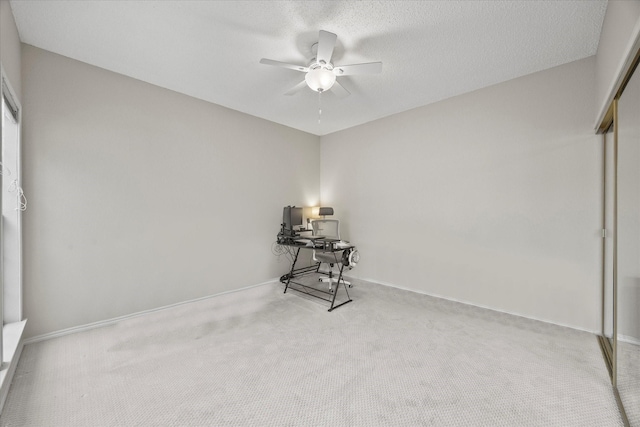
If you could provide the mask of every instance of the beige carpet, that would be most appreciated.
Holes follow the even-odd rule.
[[[379,426],[622,426],[606,369],[594,335],[365,282],[354,280],[353,302],[329,313],[323,302],[292,292],[282,293],[283,285],[276,283],[184,305],[127,320],[109,326],[25,346],[0,422],[0,426]]]
[[[640,368],[640,346],[632,343],[618,341],[618,362],[617,366],[618,376],[618,380],[617,384],[621,400],[624,406],[627,417],[631,427],[640,427]]]

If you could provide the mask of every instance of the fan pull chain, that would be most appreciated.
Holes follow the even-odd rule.
[[[318,91],[319,94],[318,99],[318,124],[322,123],[321,122],[322,106],[321,102],[322,96],[322,91]]]

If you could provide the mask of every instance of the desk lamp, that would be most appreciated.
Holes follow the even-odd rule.
[[[334,211],[332,207],[320,207],[319,210],[319,216],[322,216],[324,220],[325,219],[328,214],[330,216],[334,214]]]

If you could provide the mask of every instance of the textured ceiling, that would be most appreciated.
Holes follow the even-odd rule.
[[[223,1],[104,1],[12,0],[11,4],[21,39],[25,43],[220,105],[318,135],[326,134],[595,54],[606,7],[606,0],[586,1]],[[261,57],[304,65],[312,58],[311,48],[321,29],[338,34],[338,42],[332,59],[335,65],[383,61],[382,74],[338,77],[352,95],[342,100],[329,92],[322,95],[322,120],[318,123],[319,95],[307,88],[289,97],[282,94],[304,79],[304,73],[260,64]]]

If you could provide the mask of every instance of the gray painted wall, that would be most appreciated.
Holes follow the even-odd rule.
[[[323,137],[321,152],[321,202],[332,207],[347,226],[343,234],[357,244],[363,258],[351,275],[371,280],[590,331],[600,329],[600,252],[601,142],[592,129],[596,58],[592,57],[416,109]]]
[[[24,182],[30,208],[25,214],[25,290],[28,337],[257,283],[280,274],[284,266],[268,254],[282,204],[316,205],[319,196],[319,138],[206,103],[24,45],[23,82],[20,77],[19,42],[7,0],[0,0],[1,60],[17,92],[25,87]],[[345,233],[360,246],[364,258],[354,275],[590,330],[599,330],[599,223],[600,149],[587,116],[596,117],[609,83],[618,77],[608,64],[624,61],[621,52],[599,50],[596,65],[591,59],[549,70],[322,138],[322,202],[335,205],[337,216],[345,220]],[[638,2],[610,1],[600,46],[624,46],[632,28]],[[275,163],[297,158],[292,170],[277,170]],[[628,26],[618,21],[617,15],[628,16]],[[229,214],[228,205],[239,206]]]
[[[319,141],[318,137],[199,100],[27,45],[23,45],[23,178],[29,204],[24,216],[25,305],[29,337],[261,283],[280,276],[288,265],[271,254],[271,246],[278,231],[283,205],[314,205],[319,200]]]

